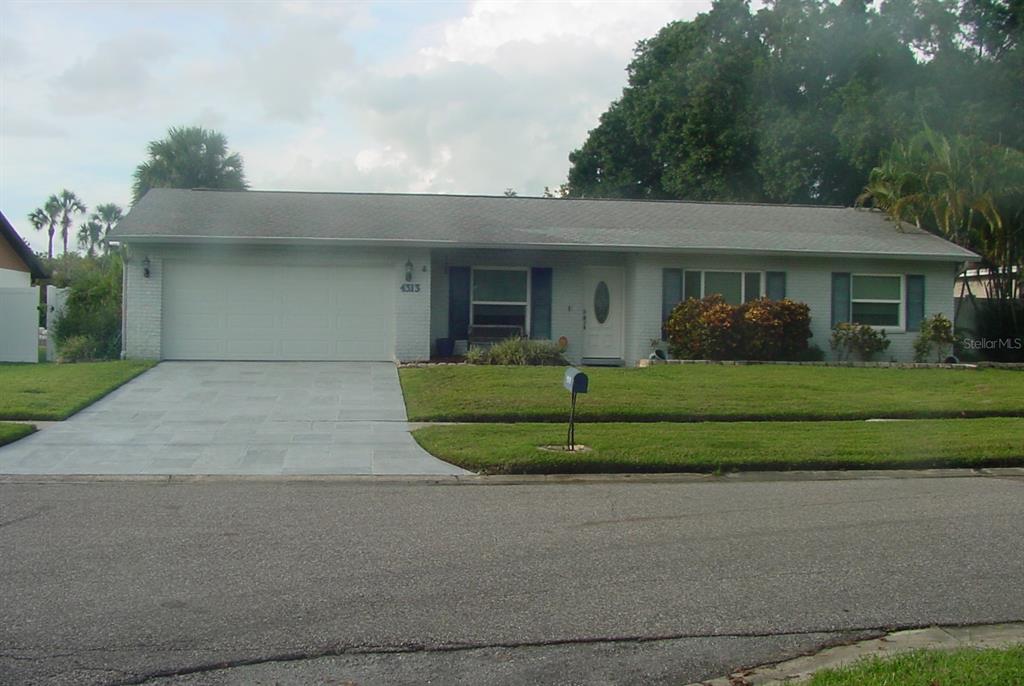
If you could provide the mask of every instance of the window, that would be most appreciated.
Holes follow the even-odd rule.
[[[762,272],[716,271],[686,271],[685,278],[686,297],[703,297],[714,294],[720,294],[727,303],[735,305],[760,297],[762,292]]]
[[[524,334],[528,329],[529,270],[525,268],[488,268],[472,268],[471,303],[471,325],[475,327],[519,327]]]
[[[854,274],[851,278],[851,322],[880,327],[900,328],[902,324],[901,320],[903,287],[901,275],[862,275]]]

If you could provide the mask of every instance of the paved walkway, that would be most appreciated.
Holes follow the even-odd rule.
[[[433,457],[417,446],[410,434],[396,368],[389,363],[215,362],[164,362],[73,417],[0,449],[0,474],[145,474],[317,475],[321,474],[453,475],[469,473]]]

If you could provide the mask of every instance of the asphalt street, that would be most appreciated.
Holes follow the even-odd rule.
[[[685,683],[897,626],[1024,621],[1024,479],[988,477],[744,483],[586,483],[514,485],[336,482],[194,482],[0,483],[0,682],[5,683],[466,683]]]

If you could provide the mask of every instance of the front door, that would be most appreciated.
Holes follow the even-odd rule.
[[[591,359],[611,359],[620,360],[624,358],[623,341],[623,305],[624,301],[623,290],[624,277],[621,267],[587,267],[585,271],[584,286],[584,334],[583,357]]]

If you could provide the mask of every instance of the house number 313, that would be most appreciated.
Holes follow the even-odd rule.
[[[400,286],[401,292],[408,293],[418,293],[421,289],[421,285],[418,283],[405,283]]]

